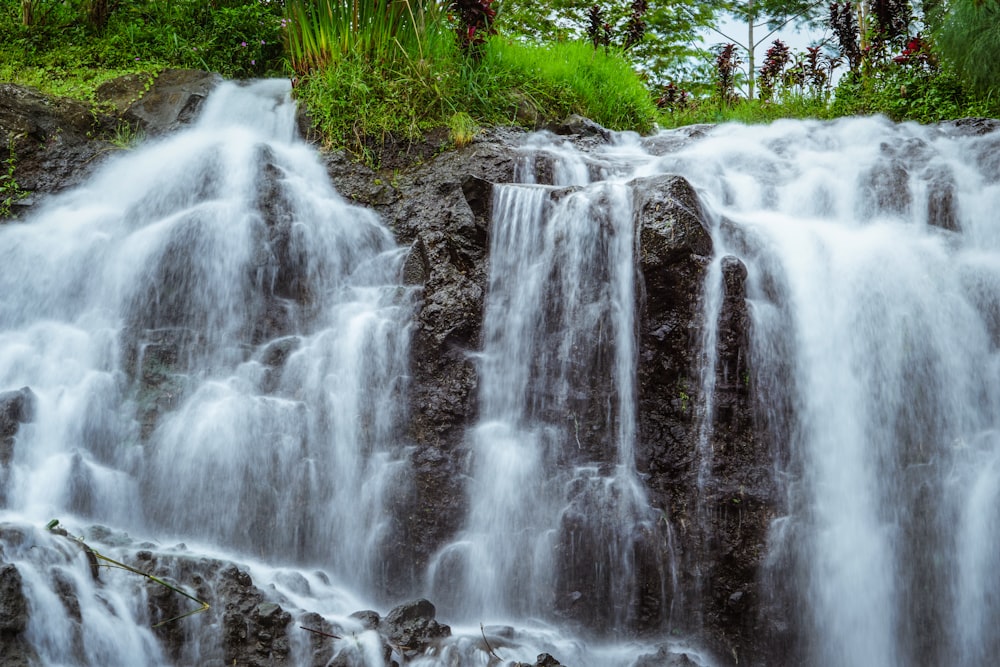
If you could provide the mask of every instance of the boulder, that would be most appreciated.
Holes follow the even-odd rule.
[[[194,120],[205,98],[224,79],[218,74],[195,70],[168,69],[160,73],[145,92],[138,91],[134,102],[127,107],[122,116],[125,121],[135,123],[151,136],[162,135]],[[105,98],[113,101],[125,99],[129,95],[118,88],[126,88],[132,80],[118,80],[119,86],[113,87],[109,84],[102,88]],[[141,80],[133,80],[137,85]]]
[[[435,620],[436,610],[433,604],[425,599],[419,599],[398,606],[391,610],[379,625],[379,630],[388,640],[391,646],[408,656],[418,655],[441,639],[451,636],[450,627],[439,623]]]

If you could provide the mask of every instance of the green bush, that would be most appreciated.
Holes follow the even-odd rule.
[[[833,116],[883,114],[895,121],[916,121],[922,123],[928,123],[967,116],[986,115],[990,112],[984,101],[972,95],[954,73],[908,66],[889,65],[867,77],[861,77],[851,73],[844,76],[838,84],[831,108]]]

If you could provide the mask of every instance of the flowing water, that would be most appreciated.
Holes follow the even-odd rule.
[[[0,392],[31,386],[36,418],[20,428],[12,461],[0,467],[0,556],[19,569],[32,614],[23,634],[45,665],[222,664],[217,637],[187,618],[183,655],[166,655],[151,627],[150,590],[128,572],[111,571],[95,582],[82,549],[42,529],[53,517],[117,557],[155,559],[170,573],[236,559],[258,586],[296,615],[311,610],[355,634],[336,645],[350,665],[385,665],[378,639],[346,614],[393,604],[389,589],[423,590],[456,633],[439,651],[410,665],[486,665],[492,660],[478,639],[480,622],[507,624],[504,659],[531,661],[544,650],[572,665],[629,665],[656,646],[634,643],[641,607],[661,623],[644,631],[662,646],[672,627],[675,600],[699,601],[678,591],[684,540],[651,504],[636,468],[636,269],[632,178],[679,172],[694,184],[710,214],[715,253],[706,275],[696,449],[698,488],[712,482],[711,430],[721,257],[735,254],[746,266],[752,333],[750,364],[757,411],[782,496],[767,542],[765,609],[792,609],[788,665],[983,665],[1000,658],[1000,423],[1000,140],[871,119],[718,127],[695,139],[665,133],[663,145],[621,134],[585,153],[543,133],[526,140],[516,181],[495,188],[482,349],[474,354],[479,376],[478,418],[468,433],[467,516],[420,581],[397,582],[407,570],[392,542],[406,518],[397,509],[412,490],[405,422],[410,326],[419,294],[397,280],[405,253],[376,216],[339,198],[312,150],[297,140],[287,81],[220,86],[192,128],[111,161],[86,185],[52,199],[28,221],[0,226]],[[294,664],[312,664],[301,618],[289,634]],[[653,579],[660,594],[639,591]]]
[[[826,123],[781,123],[759,128],[722,127],[688,148],[657,161],[654,168],[684,173],[723,221],[715,231],[717,253],[734,253],[747,264],[753,338],[751,363],[762,422],[769,426],[776,475],[788,495],[783,516],[772,525],[768,559],[770,596],[798,613],[796,661],[817,665],[978,665],[994,663],[1000,653],[997,519],[1000,407],[1000,218],[1000,175],[997,137],[958,136],[954,130],[893,125],[875,118]]]
[[[594,183],[579,152],[552,144],[543,149],[550,154],[554,185],[538,186],[533,168],[538,149],[526,147],[518,175],[523,184],[499,186],[495,192],[490,257],[490,275],[480,367],[480,419],[471,434],[474,463],[469,489],[471,507],[465,530],[440,555],[431,574],[441,599],[451,599],[464,616],[478,617],[490,613],[510,617],[550,617],[555,609],[584,620],[593,628],[616,633],[634,628],[638,589],[633,562],[637,546],[649,541],[656,518],[635,473],[635,349],[632,191],[623,183],[603,180]]]

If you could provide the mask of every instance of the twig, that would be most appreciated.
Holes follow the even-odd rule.
[[[169,619],[159,622],[151,627],[155,628],[206,611],[211,607],[208,603],[196,597],[156,576],[110,558],[100,553],[84,542],[82,538],[70,535],[63,529],[57,528],[59,523],[58,519],[53,519],[46,526],[49,531],[72,539],[81,545],[85,551],[93,569],[97,566],[96,560],[104,561],[104,567],[116,567],[144,577],[201,605],[199,608]]]
[[[484,628],[483,623],[480,623],[481,633],[489,655],[499,661],[503,662],[503,659],[498,656],[493,649],[488,641],[486,637]]]
[[[342,637],[311,628],[303,626],[298,626],[302,629],[313,633],[318,635],[335,639],[342,639]]]

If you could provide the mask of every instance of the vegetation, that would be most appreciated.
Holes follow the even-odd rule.
[[[764,122],[783,117],[817,117],[877,113],[924,122],[967,115],[1000,115],[996,62],[1000,56],[1000,0],[924,0],[924,15],[912,16],[912,4],[899,0],[846,0],[833,3],[825,15],[825,0],[714,0],[710,2],[621,0],[319,0],[0,0],[0,80],[33,85],[47,92],[92,100],[95,88],[104,81],[131,72],[155,73],[169,66],[215,70],[228,77],[294,76],[297,91],[330,146],[347,147],[366,157],[380,143],[412,140],[432,130],[447,130],[455,144],[467,143],[480,126],[512,123],[530,126],[578,112],[612,129],[646,130],[695,122]],[[797,54],[775,39],[761,68],[747,58],[746,46],[731,40],[706,51],[698,41],[726,15],[744,19],[750,31],[794,21],[825,21],[834,39]]]

